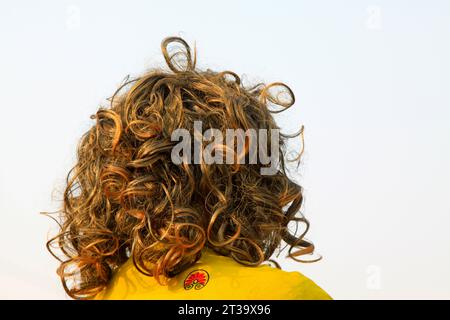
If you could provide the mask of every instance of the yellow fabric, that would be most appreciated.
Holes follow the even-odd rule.
[[[108,287],[94,299],[145,299],[154,300],[158,299],[171,300],[208,299],[234,299],[238,300],[245,299],[253,299],[257,300],[272,299],[276,300],[283,299],[293,300],[302,299],[332,299],[329,295],[311,280],[298,272],[288,272],[266,265],[255,267],[248,267],[240,264],[228,257],[218,255],[209,249],[205,249],[200,260],[188,269],[171,279],[167,286],[160,286],[154,278],[143,275],[134,266],[131,259],[118,269]],[[197,290],[194,283],[189,287],[185,288],[189,281],[186,281],[187,276],[198,273],[209,279],[205,285],[197,284]]]

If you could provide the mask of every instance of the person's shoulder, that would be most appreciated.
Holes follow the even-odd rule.
[[[256,299],[285,299],[326,300],[332,299],[329,294],[312,280],[303,274],[297,271],[287,271],[264,264],[253,267],[246,266],[238,263],[229,257],[219,256],[207,250],[204,255],[205,269],[211,269],[215,279],[222,275],[226,278],[230,278],[225,283],[235,283],[237,287],[246,288],[245,290],[249,292],[250,296]]]
[[[265,287],[263,291],[271,289],[279,291],[282,295],[283,299],[302,300],[332,300],[331,296],[311,279],[298,271],[287,271],[266,265],[255,268],[255,270],[247,270],[252,273],[256,282]]]
[[[141,273],[135,266],[131,257],[122,265],[114,271],[112,277],[104,290],[97,294],[94,298],[94,300],[115,300],[136,299],[140,299],[140,296],[157,288],[155,285],[156,282],[153,277],[149,277]]]
[[[154,278],[143,275],[135,267],[131,259],[119,268],[115,273],[107,287],[96,299],[207,299],[270,299],[297,300],[301,299],[308,300],[327,300],[331,298],[326,292],[310,279],[298,271],[285,271],[265,264],[253,267],[242,265],[230,257],[218,255],[207,249],[199,261],[171,279],[169,287],[157,284]],[[195,279],[202,285],[197,285],[195,290],[189,290],[189,283],[190,278]]]
[[[332,300],[331,296],[314,281],[308,277],[301,273],[296,271],[286,272],[288,271],[283,271],[287,275],[288,279],[291,283],[291,287],[293,294],[293,298],[299,299],[318,300]]]

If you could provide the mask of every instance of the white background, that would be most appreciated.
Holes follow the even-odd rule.
[[[75,146],[79,138],[93,123],[89,118],[113,91],[127,74],[135,75],[162,62],[160,43],[165,36],[178,35],[197,45],[199,66],[220,70],[233,70],[250,81],[284,81],[295,91],[296,105],[277,119],[285,132],[293,132],[305,124],[306,154],[299,179],[305,188],[305,213],[312,225],[309,235],[324,260],[310,265],[282,262],[286,269],[300,271],[313,279],[336,299],[450,298],[450,203],[449,199],[450,159],[450,1],[323,1],[227,1],[221,4],[211,1],[146,1],[2,1],[0,5],[0,154],[0,298],[66,298],[55,272],[57,264],[43,247],[49,232],[55,231],[55,224],[38,212],[58,209],[62,185],[66,174],[74,162]]]

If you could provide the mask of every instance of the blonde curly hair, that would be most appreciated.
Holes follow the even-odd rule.
[[[77,162],[68,174],[61,211],[60,233],[47,243],[48,250],[61,262],[58,269],[65,291],[72,297],[78,299],[92,298],[107,286],[114,270],[131,257],[138,271],[154,278],[161,284],[193,264],[200,258],[202,249],[206,246],[245,265],[256,266],[269,259],[284,239],[290,247],[288,256],[298,261],[305,261],[297,257],[314,252],[314,246],[303,238],[310,224],[299,211],[302,204],[302,188],[287,176],[285,165],[285,140],[291,136],[280,134],[280,162],[276,174],[268,176],[260,175],[261,164],[174,164],[171,160],[171,150],[175,143],[171,139],[171,134],[175,129],[184,128],[192,132],[192,122],[200,119],[207,127],[218,128],[223,131],[228,128],[278,129],[272,115],[293,105],[295,100],[292,91],[283,83],[261,84],[245,87],[236,73],[230,71],[216,72],[209,70],[203,71],[196,69],[196,55],[182,38],[172,37],[162,40],[162,52],[170,70],[153,69],[134,79],[127,79],[109,100],[110,105],[99,109],[92,118],[97,121],[82,137],[77,150]],[[290,233],[288,226],[290,222],[303,222],[306,226],[300,237]],[[290,99],[283,102],[270,92],[275,87],[282,88]],[[169,50],[169,46],[175,46],[175,52]],[[282,106],[276,110],[271,110],[275,105]]]

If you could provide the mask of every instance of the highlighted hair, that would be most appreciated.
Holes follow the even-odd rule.
[[[170,140],[174,129],[184,128],[192,132],[194,120],[201,120],[206,127],[220,129],[223,133],[227,128],[256,129],[278,129],[272,115],[292,106],[295,100],[293,92],[284,83],[261,84],[246,88],[234,72],[201,71],[196,68],[196,55],[182,38],[170,37],[162,41],[162,52],[170,71],[154,69],[134,79],[127,79],[109,100],[110,106],[100,108],[93,117],[95,125],[82,136],[77,151],[77,162],[68,175],[64,195],[59,234],[47,243],[48,250],[61,262],[58,271],[67,294],[76,299],[92,298],[107,286],[115,269],[131,258],[139,271],[154,278],[161,284],[193,264],[200,258],[202,249],[206,246],[245,265],[256,266],[269,259],[283,241],[290,246],[288,256],[297,261],[311,262],[298,257],[313,253],[314,246],[303,238],[310,225],[299,211],[302,205],[302,188],[288,177],[285,168],[285,140],[292,136],[280,135],[280,163],[276,174],[267,177],[260,174],[261,164],[185,164],[175,165],[171,160],[171,149],[177,143]],[[305,224],[304,232],[299,236],[289,233],[288,224],[292,222]],[[273,88],[280,88],[283,94],[273,94]]]

